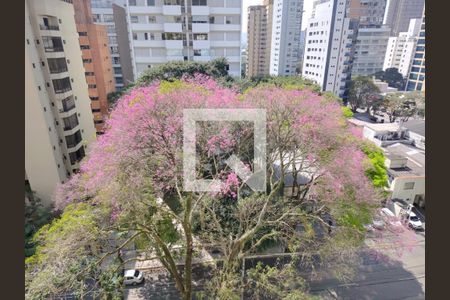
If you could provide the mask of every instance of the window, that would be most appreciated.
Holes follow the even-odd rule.
[[[195,6],[206,6],[207,4],[207,0],[192,0],[192,5]]]
[[[78,120],[76,113],[67,118],[63,118],[64,126],[63,130],[71,130],[77,126],[78,126],[79,123]]]
[[[155,0],[147,0],[147,6],[155,6]]]
[[[99,100],[99,97],[97,96],[91,96],[90,99],[93,100]]]
[[[193,39],[196,40],[208,40],[208,34],[200,33],[202,34],[193,34]]]
[[[183,40],[183,34],[179,33],[163,33],[162,35],[162,39],[165,40]]]
[[[64,93],[71,90],[71,86],[69,77],[65,77],[67,78],[60,79],[56,79],[52,80],[55,93],[59,94],[60,93]]]
[[[93,14],[93,22],[101,22],[101,15],[99,14]]]
[[[80,45],[80,49],[82,50],[86,50],[90,49],[90,46],[88,45]]]
[[[45,51],[46,52],[62,52],[63,50],[63,44],[61,38],[57,37],[45,37],[44,35],[43,39],[43,43]]]
[[[119,52],[119,50],[117,46],[111,46],[110,49],[111,54],[118,54]]]
[[[101,109],[92,109],[92,112],[101,112]]]
[[[71,165],[73,165],[78,162],[82,160],[82,159],[85,155],[84,147],[81,147],[81,148],[74,152],[69,153],[70,161]],[[74,171],[75,173],[75,170]]]
[[[136,6],[136,0],[129,0],[129,5],[132,6]]]
[[[75,134],[71,135],[65,137],[66,143],[68,148],[70,148],[74,147],[80,143],[82,139],[80,130],[78,130]]]
[[[208,23],[208,16],[192,16],[192,23]]]
[[[92,63],[92,59],[83,59],[83,63]]]
[[[87,36],[87,32],[78,32],[79,36]]]
[[[104,14],[103,17],[103,21],[106,22],[114,22],[114,18],[112,14]]]
[[[181,5],[181,1],[183,0],[164,0],[164,5]]]
[[[406,182],[404,185],[404,190],[410,190],[414,189],[415,183],[413,182]]]
[[[62,110],[59,111],[61,112],[67,112],[74,108],[75,106],[75,102],[73,96],[70,96],[62,100],[62,106],[63,106]]]
[[[85,72],[85,76],[94,76],[94,72]]]
[[[116,67],[112,68],[114,69],[114,74],[121,74],[122,72],[121,67]]]
[[[133,33],[132,36],[133,36],[133,40],[137,40],[138,38],[137,33]]]
[[[131,23],[138,23],[139,22],[138,17],[139,16],[130,16]]]
[[[148,16],[148,23],[156,23],[157,19],[156,21],[156,16]]]
[[[91,89],[96,88],[96,84],[89,84],[88,87],[89,88]]]
[[[48,65],[50,72],[50,73],[54,74],[57,73],[66,72],[67,70],[67,66],[65,58],[50,58],[46,61],[48,61]]]
[[[112,63],[115,64],[120,64],[120,57],[112,57]]]

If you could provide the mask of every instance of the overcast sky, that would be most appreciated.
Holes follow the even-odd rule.
[[[243,32],[247,32],[247,17],[248,19],[247,10],[248,6],[255,5],[261,5],[263,4],[263,0],[243,0],[243,14],[242,12],[243,18],[242,16],[243,22],[243,29],[242,27]],[[302,30],[306,28],[307,21],[310,17],[312,8],[312,4],[313,0],[304,0],[304,4],[303,7],[304,11],[302,23]]]

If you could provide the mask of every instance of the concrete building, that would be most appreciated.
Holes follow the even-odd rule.
[[[92,13],[94,22],[97,24],[105,25],[107,28],[107,32],[109,43],[110,53],[116,90],[122,89],[125,85],[130,84],[133,80],[130,51],[128,36],[128,32],[126,20],[126,12],[125,8],[126,0],[91,0]],[[126,42],[126,48],[128,55],[120,55],[120,50],[119,41],[120,37],[125,38]]]
[[[242,0],[194,0],[190,1],[178,0],[128,0],[127,11],[133,63],[134,80],[144,71],[148,69],[170,61],[209,61],[215,58],[224,57],[229,61],[229,75],[240,77],[241,26]]]
[[[266,59],[267,57],[265,52],[270,49],[270,45],[267,44],[267,30],[268,26],[267,19],[267,13],[266,6],[262,5],[248,6],[248,27],[247,31],[248,47],[247,66],[246,73],[248,77],[261,76],[269,73],[269,64]]]
[[[345,1],[333,0],[327,1],[316,1],[311,19],[308,22],[306,33],[302,71],[303,76],[314,81],[321,86],[324,91],[329,91],[342,98],[346,98],[346,92],[350,78],[353,55],[353,42],[356,32],[358,22],[346,17],[347,5],[349,4]]]
[[[274,0],[273,4],[271,40],[270,67],[270,75],[295,75],[300,58],[301,27],[303,12],[303,0]]]
[[[108,116],[109,112],[109,107],[107,97],[108,94],[115,91],[115,84],[113,74],[112,62],[110,56],[110,52],[106,26],[93,23],[90,0],[73,0],[73,4],[75,12],[75,22],[78,30],[80,47],[82,52],[82,58],[85,70],[85,75],[89,90],[89,96],[91,100],[92,111],[97,134],[102,134],[105,120]]]
[[[383,70],[384,62],[390,34],[390,28],[376,25],[376,26],[359,27],[358,30],[355,46],[355,51],[352,70],[352,77],[357,76],[369,76],[379,71]]]
[[[409,24],[411,19],[421,18],[424,10],[425,4],[425,0],[390,0],[388,5],[386,14],[384,24],[391,28],[391,36],[397,36],[401,32],[407,32]]]
[[[88,86],[85,78],[78,33],[74,18],[75,11],[71,1],[51,0],[42,0],[38,1],[29,0],[25,2],[25,165],[26,177],[35,193],[47,205],[51,203],[51,198],[56,186],[60,183],[64,183],[69,177],[79,169],[79,162],[85,155],[85,149],[96,136],[88,90]]]
[[[380,95],[384,96],[389,93],[397,92],[398,90],[397,88],[389,87],[387,82],[384,82],[380,80],[373,77],[373,83],[378,87],[380,91]]]
[[[386,7],[387,0],[349,0],[348,8],[347,13],[347,17],[358,20],[361,27],[366,26],[378,25],[382,25],[383,23]]]
[[[414,147],[399,143],[396,143],[383,149],[386,157],[386,163],[389,181],[389,189],[391,193],[391,199],[400,199],[405,201],[410,204],[414,204],[423,208],[425,207],[425,152]]]
[[[408,78],[406,86],[406,91],[425,91],[425,16],[423,11],[423,16],[420,30],[411,64],[407,78]]]
[[[383,67],[383,71],[389,68],[397,68],[399,73],[400,73],[405,77],[407,76],[409,71],[416,44],[416,41],[419,34],[421,23],[421,19],[411,19],[410,22],[409,28],[407,32],[400,32],[397,37],[390,37],[388,43]]]

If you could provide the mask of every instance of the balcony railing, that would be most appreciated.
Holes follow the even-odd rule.
[[[73,129],[79,125],[78,121],[74,122],[69,123],[71,124],[65,124],[63,128],[64,131],[68,131]]]
[[[71,87],[69,85],[68,87],[60,88],[56,88],[55,86],[55,93],[58,94],[65,93],[69,91],[71,91]]]
[[[59,26],[55,25],[46,25],[40,24],[40,29],[43,30],[52,30],[59,31]]]
[[[44,50],[45,48],[45,52],[62,52],[64,51],[63,46],[54,46],[50,47],[45,47]]]
[[[64,72],[67,72],[68,71],[67,66],[60,66],[62,67],[58,67],[54,68],[50,67],[50,73],[52,74],[56,74]]]

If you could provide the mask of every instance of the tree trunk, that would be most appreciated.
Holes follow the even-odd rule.
[[[192,197],[187,197],[186,201],[185,216],[184,214],[183,226],[185,234],[186,244],[186,252],[184,272],[185,272],[184,285],[185,292],[184,293],[183,299],[187,300],[191,300],[192,296],[192,267],[193,245],[193,240],[190,219],[192,207]]]

